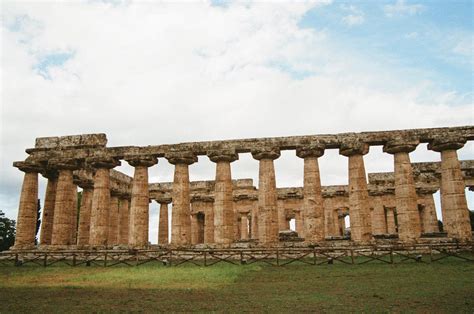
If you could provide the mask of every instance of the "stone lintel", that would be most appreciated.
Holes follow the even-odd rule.
[[[56,137],[44,137],[36,138],[35,145],[35,149],[58,149],[76,147],[86,148],[87,147],[105,147],[107,143],[106,135],[102,133],[96,134],[89,134],[75,135]]]
[[[325,147],[323,144],[317,142],[306,146],[301,146],[296,148],[296,155],[301,158],[311,157],[315,157],[318,158],[324,155],[324,151]]]
[[[145,156],[127,155],[126,154],[125,159],[130,165],[134,167],[141,166],[150,167],[158,163],[158,161],[157,157],[153,156]]]
[[[269,159],[274,160],[280,157],[280,149],[277,147],[263,147],[261,148],[252,150],[251,153],[254,159],[259,160],[265,159]]]
[[[207,153],[207,155],[212,162],[218,162],[222,161],[227,162],[231,162],[235,161],[239,159],[239,155],[234,151],[236,150],[212,150]]]
[[[347,140],[341,143],[339,151],[340,155],[346,156],[347,157],[355,155],[364,155],[368,153],[369,149],[369,145],[363,141],[359,139],[353,139],[351,140]]]
[[[463,147],[467,140],[463,137],[454,136],[450,135],[452,136],[438,137],[434,138],[428,145],[428,149],[433,151],[440,152],[446,150],[457,150]]]
[[[198,161],[198,159],[196,155],[191,151],[174,151],[166,154],[165,153],[165,158],[167,159],[169,163],[174,165],[179,164],[185,164],[190,165]]]
[[[64,170],[77,170],[83,167],[83,162],[77,159],[52,159],[48,161],[48,167],[53,169]]]

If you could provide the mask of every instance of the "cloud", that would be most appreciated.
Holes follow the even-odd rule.
[[[297,24],[307,12],[325,4],[320,2],[266,4],[230,2],[223,7],[204,3],[131,2],[124,3],[82,2],[29,3],[11,2],[2,5],[4,17],[2,27],[2,74],[0,144],[0,203],[9,217],[15,218],[23,173],[11,166],[12,162],[27,157],[23,149],[33,146],[35,137],[101,132],[107,133],[110,146],[133,145],[153,145],[193,141],[348,132],[473,124],[472,98],[464,99],[452,91],[441,90],[421,79],[416,69],[392,66],[382,58],[367,56],[355,50],[346,50],[323,29],[300,28]],[[276,161],[278,187],[302,185],[302,161],[290,150]],[[347,159],[330,149],[320,161],[324,184],[347,184]],[[257,184],[258,164],[248,153],[232,164],[233,177],[237,178],[252,177]],[[374,147],[367,157],[367,171],[391,171],[393,158]],[[215,165],[205,157],[200,157],[199,162],[190,167],[191,180],[214,179]],[[159,164],[149,169],[152,182],[172,181],[174,168],[161,158]],[[422,150],[417,156],[420,160],[439,159],[439,154]],[[459,152],[463,158],[472,157],[468,146]],[[132,175],[132,168],[124,163],[120,170]],[[40,198],[44,195],[45,180],[41,179]]]
[[[347,15],[342,18],[342,22],[347,25],[350,26],[354,26],[363,24],[365,21],[365,16],[363,12],[363,11],[352,5],[341,5],[342,10],[350,12],[351,13]]]
[[[409,15],[413,15],[417,14],[421,12],[425,9],[425,6],[420,4],[407,4],[405,0],[398,0],[393,4],[384,5],[383,9],[387,17],[405,16]]]

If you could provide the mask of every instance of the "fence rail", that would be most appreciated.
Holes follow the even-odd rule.
[[[276,247],[272,248],[212,249],[173,249],[169,248],[136,250],[83,250],[45,251],[39,250],[9,251],[0,253],[0,266],[18,266],[30,264],[46,267],[61,264],[75,267],[80,266],[100,266],[104,267],[125,266],[138,266],[157,262],[166,266],[176,266],[187,264],[206,267],[222,263],[237,265],[247,265],[255,263],[263,263],[275,266],[284,266],[295,263],[314,265],[333,264],[359,265],[373,262],[387,264],[393,264],[409,262],[432,263],[448,258],[454,258],[474,263],[474,244],[430,244],[428,245],[388,246],[317,247],[291,248]]]

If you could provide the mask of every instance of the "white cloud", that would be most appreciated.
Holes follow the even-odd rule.
[[[107,133],[110,146],[129,145],[146,145],[220,139],[295,135],[473,124],[472,101],[458,104],[456,95],[438,97],[447,93],[418,80],[411,70],[389,67],[381,60],[365,57],[355,51],[345,51],[324,32],[299,27],[298,22],[307,11],[320,3],[277,4],[231,3],[225,7],[214,7],[206,3],[158,3],[132,2],[116,5],[101,2],[25,3],[9,2],[1,4],[6,21],[24,15],[42,27],[13,28],[4,22],[2,29],[2,64],[0,174],[0,204],[10,217],[15,217],[22,177],[21,172],[11,167],[12,161],[25,159],[24,148],[33,146],[35,137],[100,132]],[[289,151],[277,164],[277,184],[281,186],[302,185],[302,162]],[[328,150],[321,167],[324,184],[344,184],[347,179],[346,159]],[[73,56],[61,65],[49,68],[50,81],[39,75],[35,69],[43,55],[73,50]],[[246,154],[232,165],[234,178],[252,177],[257,181],[258,163]],[[199,163],[191,166],[191,179],[213,179],[215,165],[202,156]],[[150,170],[150,178],[156,181],[172,181],[173,169],[164,159]],[[392,162],[391,156],[379,154],[382,158],[369,157],[368,171],[391,170]],[[425,158],[439,157],[434,152],[422,153]],[[130,167],[123,166],[123,170],[130,174]]]
[[[350,26],[354,26],[363,24],[365,21],[365,16],[364,12],[353,5],[346,5],[344,4],[340,6],[342,10],[350,12],[350,13],[342,18],[342,22],[347,25]]]
[[[383,8],[386,16],[389,17],[413,15],[417,14],[421,12],[425,9],[425,6],[420,4],[407,4],[405,0],[398,0],[393,4],[389,4],[384,6]]]

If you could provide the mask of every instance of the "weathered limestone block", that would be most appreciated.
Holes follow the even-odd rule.
[[[25,162],[17,162],[13,165],[25,173],[24,176],[20,198],[20,203],[19,205],[15,243],[13,249],[32,249],[35,245],[35,236],[37,216],[38,188],[38,174],[42,168],[39,165]]]
[[[149,221],[149,199],[148,176],[148,168],[154,165],[158,162],[156,157],[148,156],[150,157],[126,158],[129,164],[135,168],[134,173],[132,189],[130,214],[129,237],[129,246],[136,248],[142,248],[148,245]]]
[[[87,187],[83,187],[82,197],[81,201],[79,217],[79,223],[78,234],[77,245],[81,247],[88,246],[90,238],[91,213],[93,193],[93,186],[91,185]]]
[[[108,235],[110,199],[110,169],[120,165],[120,161],[112,158],[105,158],[101,159],[94,159],[89,161],[90,163],[96,170],[94,177],[94,187],[92,201],[91,215],[90,238],[89,244],[94,247],[106,247],[107,245]]]
[[[118,238],[119,226],[119,197],[120,196],[113,192],[111,193],[110,204],[109,214],[108,231],[108,236],[107,241],[108,245],[115,245],[119,244]]]
[[[76,196],[73,192],[75,186],[73,182],[73,171],[81,167],[77,160],[71,160],[66,162],[54,161],[50,162],[52,168],[57,168],[59,171],[58,183],[57,183],[55,203],[54,211],[53,230],[52,234],[51,245],[57,246],[72,245],[73,241],[72,234],[74,226],[72,217],[77,209],[75,201]]]
[[[68,148],[75,147],[105,147],[107,142],[106,134],[84,134],[82,135],[77,135],[57,137],[46,137],[36,138],[35,148],[40,149]]]
[[[280,156],[280,151],[276,148],[264,148],[266,149],[252,151],[253,158],[259,160],[259,178],[258,201],[258,213],[257,217],[258,221],[258,239],[261,244],[268,244],[278,242],[278,223],[277,202],[276,183],[275,179],[274,160]]]
[[[318,161],[318,158],[324,154],[324,146],[320,145],[314,145],[310,146],[297,148],[296,152],[297,156],[304,159],[304,184],[303,188],[304,192],[303,218],[304,222],[304,228],[300,237],[304,237],[307,242],[316,242],[323,241],[325,237],[324,228],[324,216],[323,201]]]
[[[444,137],[435,139],[428,145],[428,148],[441,153],[441,202],[443,222],[443,226],[449,237],[452,237],[461,241],[468,241],[472,240],[472,235],[469,214],[465,192],[465,185],[459,160],[458,161],[457,150],[463,147],[466,141],[466,138],[456,138]]]
[[[50,245],[52,236],[54,216],[54,210],[56,194],[57,183],[57,179],[58,175],[57,171],[49,171],[42,174],[48,179],[45,195],[43,210],[41,225],[40,236],[40,245]]]
[[[158,240],[158,244],[160,245],[164,245],[168,244],[169,235],[168,208],[168,203],[172,201],[170,199],[169,202],[161,202],[160,204],[159,215],[159,219]]]
[[[399,240],[406,242],[416,241],[421,235],[420,221],[417,203],[417,198],[413,172],[409,156],[409,153],[415,150],[419,142],[415,140],[408,139],[406,140],[402,139],[388,142],[384,145],[383,151],[394,155],[395,194],[396,202]]]
[[[209,151],[208,156],[211,161],[216,163],[216,173],[214,199],[214,242],[220,244],[228,244],[234,242],[234,224],[233,193],[233,188],[230,163],[238,159],[238,155],[233,151]]]
[[[355,141],[342,143],[340,149],[340,154],[349,158],[349,197],[350,217],[351,239],[352,241],[361,243],[370,241],[372,237],[371,230],[370,212],[369,199],[363,155],[367,154],[369,149],[368,145],[363,142],[355,140]]]
[[[119,220],[118,237],[118,241],[120,245],[128,245],[129,238],[130,214],[130,200],[131,196],[127,194],[122,194],[119,200]]]
[[[174,152],[165,156],[171,164],[175,165],[174,179],[173,184],[172,198],[173,202],[172,207],[172,224],[171,243],[174,245],[187,245],[191,243],[190,197],[189,166],[190,165],[197,161],[197,157],[191,152]]]

